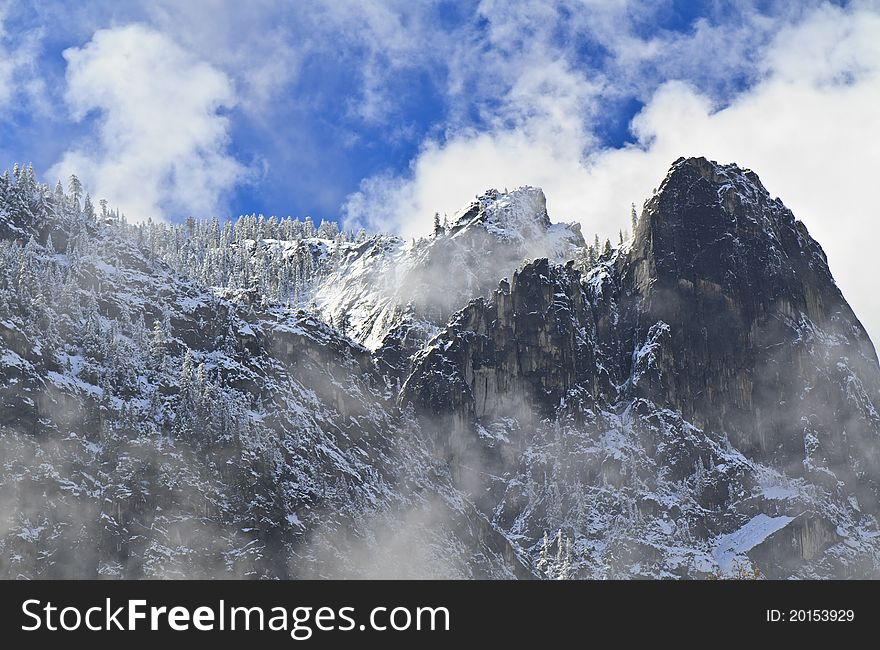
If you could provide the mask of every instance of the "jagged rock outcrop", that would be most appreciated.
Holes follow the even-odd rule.
[[[817,479],[825,467],[856,486],[880,478],[880,422],[876,410],[880,388],[877,358],[872,343],[833,280],[823,251],[779,199],[772,199],[753,172],[700,159],[677,160],[660,189],[646,205],[632,245],[615,260],[615,272],[619,275],[624,316],[636,329],[636,344],[650,344],[652,327],[665,322],[669,335],[657,341],[655,373],[639,383],[634,392],[673,407],[699,426],[726,432],[737,447],[757,459],[772,459],[796,476],[808,472]]]
[[[588,272],[582,286],[577,271],[538,261],[522,269],[489,300],[477,300],[464,309],[417,360],[403,395],[430,413],[456,412],[462,420],[491,419],[528,399],[526,409],[545,416],[575,398],[580,409],[598,397],[606,405],[638,396],[678,411],[697,426],[727,434],[736,447],[755,460],[773,462],[795,476],[809,474],[815,481],[828,477],[827,471],[857,488],[875,488],[880,472],[880,419],[877,414],[880,379],[877,358],[869,338],[832,279],[823,251],[779,199],[772,199],[753,172],[696,158],[676,161],[657,193],[646,204],[633,240]]]
[[[570,522],[571,506],[553,474],[564,473],[568,483],[630,487],[636,506],[620,505],[621,495],[594,486],[593,498],[609,498],[605,512],[635,507],[639,514],[627,516],[636,528],[646,501],[664,503],[668,482],[685,481],[690,498],[717,518],[701,515],[688,528],[715,548],[710,557],[727,571],[732,566],[724,547],[726,536],[747,536],[760,550],[753,558],[770,575],[789,575],[812,562],[833,573],[845,565],[836,555],[850,553],[840,539],[869,539],[878,509],[880,369],[870,340],[833,281],[823,251],[779,199],[772,199],[753,172],[699,158],[677,160],[657,192],[645,205],[634,238],[584,272],[540,260],[526,265],[490,296],[470,302],[416,357],[400,398],[402,404],[412,403],[435,435],[438,450],[454,464],[469,465],[477,457],[492,476],[516,477],[488,492],[501,503],[494,507],[497,523],[517,534],[535,535],[536,530],[522,530],[524,508],[540,521]],[[767,513],[801,522],[786,529],[809,541],[809,551],[781,562],[777,543],[787,532],[765,542],[747,524]],[[781,503],[762,487],[769,473],[804,482]],[[651,547],[617,551],[669,567],[668,540]],[[561,426],[562,436],[563,459],[548,459],[545,451]],[[649,512],[668,521],[690,517],[665,504]],[[843,517],[855,522],[845,535],[824,533]],[[628,432],[609,448],[606,438]],[[708,480],[702,468],[714,467]]]
[[[469,443],[472,422],[515,418],[527,425],[552,416],[562,407],[577,415],[592,407],[604,376],[596,364],[594,316],[580,281],[580,274],[571,262],[564,267],[552,267],[547,259],[541,259],[514,273],[511,281],[503,280],[490,299],[479,298],[460,311],[434,341],[414,358],[415,369],[403,386],[402,399],[421,405],[422,412],[449,422],[450,438],[439,443],[450,445],[450,453],[465,454],[473,447]]]

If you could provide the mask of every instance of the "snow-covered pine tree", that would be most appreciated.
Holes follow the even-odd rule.
[[[550,543],[547,531],[545,529],[543,536],[543,541],[536,567],[538,569],[539,573],[549,578],[553,578],[550,574],[551,564],[549,553],[549,547]]]

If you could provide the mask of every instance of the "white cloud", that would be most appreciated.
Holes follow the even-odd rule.
[[[39,29],[31,30],[24,34],[15,34],[7,27],[12,1],[0,2],[0,108],[7,108],[18,98],[30,108],[38,111],[45,112],[47,105],[44,98],[45,90],[42,79],[38,76],[34,62],[42,41],[43,31]]]
[[[479,133],[464,131],[452,134],[443,141],[428,140],[411,164],[410,174],[400,177],[380,176],[365,180],[346,205],[349,216],[409,235],[427,232],[434,210],[452,212],[484,188],[530,184],[544,187],[551,216],[558,220],[578,219],[586,232],[609,236],[626,225],[631,201],[640,204],[661,181],[671,162],[680,155],[702,155],[723,162],[735,162],[755,170],[772,193],[780,196],[824,247],[839,284],[876,341],[880,341],[880,302],[876,301],[871,268],[880,229],[874,192],[880,161],[880,15],[874,7],[861,6],[845,10],[825,4],[783,28],[756,55],[755,83],[721,107],[687,82],[671,80],[661,85],[630,125],[637,144],[619,149],[597,149],[578,104],[582,96],[565,88],[587,88],[585,79],[566,66],[544,72],[559,92],[559,102],[538,83],[521,97],[508,92],[509,106],[523,107],[518,116]],[[525,76],[543,73],[546,61],[518,72]],[[701,47],[711,47],[699,29]]]
[[[285,17],[299,15],[303,8],[298,7],[296,12],[290,12],[273,0],[250,0],[244,3],[221,0],[154,0],[149,3],[139,3],[147,13],[152,26],[203,60],[222,70],[234,79],[238,93],[238,104],[252,113],[259,113],[275,99],[274,95],[284,86],[297,78],[305,51],[311,47],[308,32],[286,22]]]
[[[391,89],[401,68],[427,70],[449,50],[450,36],[430,21],[434,2],[413,3],[409,0],[324,0],[296,5],[295,10],[275,0],[253,0],[243,3],[226,0],[155,0],[146,7],[150,23],[185,47],[228,73],[237,83],[242,107],[258,117],[276,101],[307,103],[313,100],[307,96],[279,97],[279,93],[297,83],[304,63],[318,59],[334,61],[352,73],[358,84],[345,99],[349,115],[366,122],[379,123],[395,110],[396,97]]]
[[[513,187],[524,184],[541,185],[547,194],[553,196],[557,209],[578,209],[582,192],[570,186],[568,181],[583,170],[580,160],[586,147],[595,140],[585,126],[584,113],[598,92],[597,86],[586,81],[562,60],[551,60],[543,53],[521,68],[519,75],[490,119],[494,128],[490,131],[463,130],[444,142],[428,139],[412,164],[411,177],[403,178],[384,175],[364,180],[360,191],[348,198],[345,208],[348,218],[359,221],[372,228],[396,231],[408,236],[423,234],[435,210],[451,213],[480,191],[489,187]]]
[[[235,93],[228,77],[212,66],[198,60],[165,35],[138,24],[97,31],[85,46],[64,51],[67,67],[65,99],[75,120],[81,120],[94,111],[100,112],[95,139],[84,141],[66,152],[49,173],[49,178],[77,173],[94,196],[107,198],[133,219],[162,218],[167,212],[209,214],[220,209],[224,198],[245,171],[227,151],[229,125],[221,110],[235,105]]]

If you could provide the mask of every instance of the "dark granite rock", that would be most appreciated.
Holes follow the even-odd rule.
[[[657,193],[646,203],[633,240],[581,277],[578,271],[539,260],[524,267],[488,299],[474,300],[454,317],[445,330],[416,358],[401,399],[415,404],[422,414],[449,419],[447,452],[463,454],[482,444],[472,428],[506,416],[545,418],[564,413],[577,418],[598,403],[606,408],[638,397],[678,412],[695,426],[727,435],[735,447],[748,456],[818,482],[841,479],[868,503],[876,504],[880,464],[880,370],[872,343],[833,280],[823,251],[780,200],[771,198],[753,172],[696,158],[677,160]]]

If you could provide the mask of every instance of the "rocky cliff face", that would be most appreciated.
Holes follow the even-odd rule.
[[[875,408],[880,384],[875,351],[867,335],[833,281],[823,251],[779,199],[772,199],[754,173],[697,159],[681,160],[675,164],[657,194],[648,202],[632,246],[614,263],[637,343],[651,339],[650,329],[662,321],[670,328],[656,352],[661,360],[635,392],[674,407],[699,426],[727,432],[736,446],[752,457],[782,463],[792,475],[809,474],[818,481],[826,468],[853,486],[869,484],[880,475],[877,455],[880,426]]]
[[[694,465],[748,468],[737,476],[715,475],[712,492],[701,487],[698,503],[731,516],[732,493],[750,503],[738,516],[785,512],[799,518],[798,508],[813,511],[820,506],[811,500],[780,511],[755,490],[762,468],[851,499],[858,511],[877,512],[880,374],[872,343],[833,281],[822,249],[778,199],[771,198],[753,172],[700,159],[679,159],[643,211],[634,238],[585,273],[541,260],[527,265],[488,298],[471,302],[416,358],[400,399],[414,403],[437,432],[437,443],[453,464],[481,458],[493,475],[533,477],[536,469],[525,462],[548,422],[565,423],[591,451],[592,458],[570,453],[569,480],[595,484],[597,478],[620,480],[620,460],[597,444],[624,415],[630,432],[642,432],[629,442],[637,452],[631,473],[658,471],[674,481],[694,479]],[[670,427],[682,437],[678,443],[642,436],[671,411],[683,419]],[[707,437],[686,453],[686,427],[694,427]],[[738,459],[736,463],[720,458],[707,442],[714,437]],[[684,455],[661,470],[655,463],[659,450]],[[731,524],[718,521],[704,529],[707,538],[725,533]]]
[[[525,267],[487,299],[470,303],[420,356],[403,394],[432,413],[455,412],[464,420],[491,419],[510,409],[524,395],[536,405],[525,409],[545,416],[576,402],[575,413],[598,402],[607,406],[624,399],[645,398],[674,409],[697,426],[728,434],[736,447],[755,459],[781,463],[795,477],[809,473],[818,480],[826,468],[856,485],[869,485],[878,474],[877,456],[880,427],[876,407],[880,384],[877,358],[867,334],[835,285],[822,249],[778,199],[772,199],[754,173],[700,159],[678,160],[656,194],[647,202],[633,240],[582,277],[571,267],[553,267],[544,259]],[[440,385],[431,379],[438,374],[448,379]]]
[[[402,401],[411,401],[432,417],[449,421],[451,438],[448,442],[450,453],[467,453],[472,424],[512,418],[529,425],[555,416],[561,407],[576,415],[592,407],[599,392],[601,372],[597,366],[594,314],[573,264],[554,267],[543,258],[513,274],[512,281],[504,280],[490,298],[476,300],[460,311],[440,334],[414,358],[413,370],[403,387]],[[441,447],[448,441],[440,440]]]
[[[307,246],[339,257],[329,274],[316,276],[311,311],[296,311],[249,290],[212,288],[174,272],[152,254],[155,232],[81,214],[63,196],[54,200],[20,173],[0,189],[0,573],[9,577],[182,576],[685,577],[740,574],[756,566],[767,577],[877,577],[880,564],[878,517],[880,370],[872,344],[834,283],[821,248],[779,200],[771,197],[751,171],[696,158],[678,160],[643,210],[634,237],[587,269],[569,261],[584,243],[576,228],[551,224],[540,189],[485,193],[429,238],[408,244],[384,235],[334,246],[310,239]],[[261,247],[240,245],[238,257]]]

